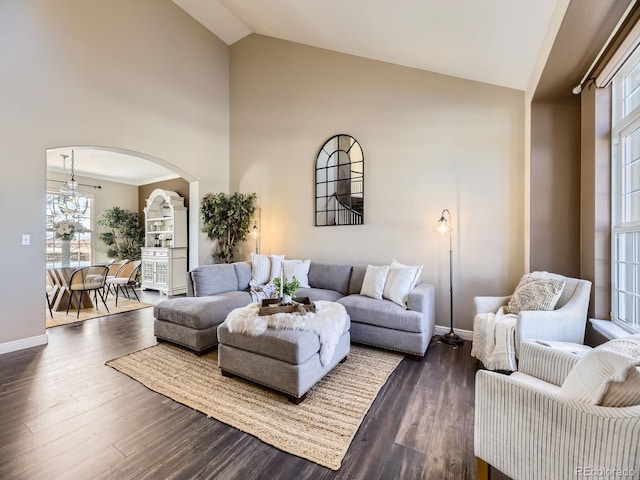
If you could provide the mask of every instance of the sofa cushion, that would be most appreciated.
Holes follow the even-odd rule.
[[[349,284],[351,276],[352,267],[348,265],[331,264],[311,262],[308,277],[310,287],[320,289],[339,291],[343,296],[349,294]]]
[[[301,364],[320,351],[320,341],[317,333],[302,330],[280,329],[267,328],[264,333],[254,336],[238,332],[230,332],[225,322],[218,326],[218,337],[219,343],[283,361],[295,365]],[[348,316],[342,327],[342,335],[350,330],[350,322]]]
[[[252,274],[251,265],[249,262],[237,262],[233,264],[235,269],[238,281],[238,290],[241,291],[249,289],[249,283],[251,279]]]
[[[300,297],[308,297],[312,301],[324,300],[329,301],[336,301],[345,296],[343,294],[334,290],[317,288],[300,288],[295,296]]]
[[[163,320],[199,330],[203,329],[222,323],[231,310],[247,305],[252,302],[251,295],[247,292],[232,291],[207,297],[187,297],[170,299],[159,303],[154,307],[154,316],[159,320]]]
[[[190,273],[193,284],[194,296],[199,297],[214,295],[225,292],[238,291],[238,278],[236,274],[236,270],[233,264],[216,264],[212,265],[201,266],[194,269]]]
[[[362,286],[366,272],[366,266],[353,266],[350,279],[349,286],[348,294],[360,294]]]
[[[401,331],[421,333],[427,329],[425,316],[419,312],[404,309],[397,304],[388,300],[378,300],[365,296],[352,294],[337,301],[346,307],[347,312],[350,316],[352,323],[362,323]]]
[[[231,333],[223,322],[218,328],[218,337],[219,343],[280,360],[293,365],[297,365],[307,360],[313,355],[318,353],[320,349],[320,344],[318,335],[312,332],[281,329],[282,330],[269,329],[263,334],[256,336],[248,335],[237,332]]]

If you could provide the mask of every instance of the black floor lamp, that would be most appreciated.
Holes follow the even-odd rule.
[[[255,253],[258,254],[259,254],[258,232],[258,230],[257,221],[254,221],[253,229],[253,233],[255,244]]]
[[[441,336],[441,340],[447,344],[457,346],[463,343],[463,340],[454,332],[453,325],[453,291],[452,280],[453,276],[452,274],[453,266],[452,243],[451,233],[452,229],[449,224],[451,223],[451,215],[448,209],[444,209],[438,222],[439,224],[435,230],[443,236],[449,234],[449,262],[450,284],[450,331],[447,333]],[[448,219],[444,216],[446,212]]]

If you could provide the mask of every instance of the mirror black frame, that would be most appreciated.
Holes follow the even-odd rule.
[[[315,226],[360,225],[364,223],[364,154],[360,145],[353,136],[345,134],[339,134],[333,136],[326,141],[320,149],[316,158],[315,181]]]

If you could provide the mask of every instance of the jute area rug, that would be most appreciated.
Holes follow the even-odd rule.
[[[107,362],[108,365],[138,381],[150,389],[249,434],[277,448],[334,470],[338,469],[365,415],[385,382],[403,358],[401,354],[352,345],[350,354],[345,362],[338,365],[309,391],[306,399],[299,405],[292,404],[283,395],[236,377],[228,378],[222,376],[217,362],[217,351],[199,357],[192,352],[170,344],[163,343]]]
[[[117,308],[115,305],[115,297],[109,296],[106,303],[109,309],[108,313],[104,306],[99,298],[99,310],[95,308],[85,309],[80,310],[79,318],[76,318],[77,314],[77,309],[70,308],[69,313],[67,316],[66,311],[53,311],[53,318],[51,318],[48,308],[46,311],[46,328],[49,328],[106,316],[150,307],[154,305],[125,298],[119,298]]]

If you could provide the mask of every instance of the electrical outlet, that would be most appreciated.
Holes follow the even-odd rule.
[[[21,244],[24,246],[26,246],[30,245],[30,235],[28,234],[23,234],[22,236],[22,240]]]

